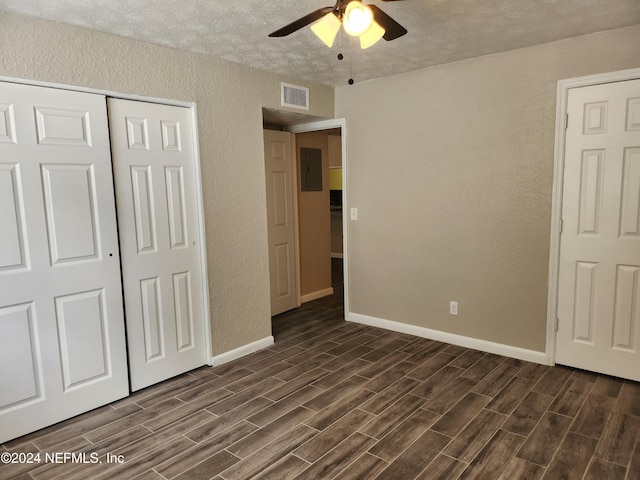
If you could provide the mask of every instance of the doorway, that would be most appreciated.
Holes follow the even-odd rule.
[[[640,355],[640,70],[559,82],[559,118],[563,119],[562,131],[557,132],[557,147],[551,257],[550,304],[555,317],[548,327],[553,336],[547,346],[555,362],[639,381],[637,366]]]
[[[296,117],[299,123],[291,123],[291,114],[283,115],[283,123],[278,126],[277,117],[271,109],[268,116],[271,124],[264,126],[274,129],[285,130],[293,134],[316,132],[325,132],[340,133],[339,142],[342,165],[340,173],[342,187],[341,194],[341,205],[347,205],[346,176],[347,169],[345,148],[346,142],[345,119],[318,120],[311,122],[302,114]],[[337,293],[341,298],[341,302],[346,306],[348,301],[347,288],[348,256],[346,247],[348,242],[346,223],[343,215],[342,220],[342,247],[341,258],[329,258],[328,270],[329,276],[328,280],[331,286],[331,291],[324,292],[324,295]],[[300,279],[300,250],[305,247],[300,237],[298,226],[296,226],[296,233],[298,240],[296,254],[296,270],[297,278]],[[333,280],[337,274],[340,279],[338,283],[340,289],[336,289]],[[327,255],[331,257],[332,250],[330,244],[330,238],[328,238],[329,249]],[[303,298],[304,301],[312,301],[314,296]],[[327,197],[327,214],[330,215],[329,202]],[[296,213],[298,208],[297,198],[294,206]],[[300,286],[296,294],[300,295]],[[320,295],[315,299],[323,296],[322,291]],[[340,271],[336,273],[336,267]],[[327,185],[329,180],[327,175]],[[296,144],[295,148],[300,147]]]

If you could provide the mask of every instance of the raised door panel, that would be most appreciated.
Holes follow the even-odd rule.
[[[43,164],[41,167],[47,223],[47,230],[52,263],[54,265],[64,262],[77,261],[89,261],[99,257],[99,235],[97,221],[95,190],[95,179],[92,165],[85,165]]]
[[[0,104],[0,143],[16,143],[15,120],[14,109],[12,104]]]
[[[193,310],[192,301],[190,271],[173,274],[173,296],[175,308],[175,316],[177,336],[177,347],[179,352],[181,352],[195,347],[193,334],[194,328],[192,310]]]
[[[134,219],[138,253],[153,252],[157,251],[156,246],[155,212],[152,188],[151,175],[151,170],[149,166],[131,166],[130,173]]]
[[[42,145],[81,146],[91,146],[91,128],[89,120],[89,113],[85,110],[75,110],[59,108],[55,108],[35,107],[38,143]]]
[[[15,163],[0,163],[0,205],[3,205],[0,209],[0,273],[27,267],[25,243],[25,235],[24,214],[22,210],[23,201],[18,174],[19,165]]]
[[[164,328],[162,318],[161,297],[158,277],[140,280],[140,290],[142,309],[142,324],[144,332],[144,349],[147,362],[155,361],[164,357],[164,347],[163,332]]]
[[[640,332],[640,267],[634,266],[630,266],[618,265],[616,275],[615,302],[612,342],[612,348],[618,349],[632,353],[637,353],[637,337]]]
[[[287,203],[288,195],[290,195],[287,180],[286,172],[282,171],[272,172],[272,184],[273,206],[272,225],[274,228],[281,227],[286,227],[290,221],[288,213]]]
[[[164,151],[182,152],[181,143],[181,133],[180,122],[176,121],[166,121],[161,121],[162,135],[162,147]]]
[[[575,289],[573,325],[573,340],[586,343],[593,344],[594,303],[597,293],[597,280],[598,266],[596,263],[582,262],[577,262],[575,276],[576,281],[575,285]]]
[[[0,414],[14,408],[18,408],[26,403],[42,399],[42,393],[41,358],[33,305],[31,303],[0,308],[0,379],[2,379],[2,387],[0,391]]]
[[[608,112],[608,101],[601,101],[599,102],[584,103],[583,130],[584,135],[602,134],[607,132]]]
[[[146,118],[126,117],[127,135],[128,148],[132,150],[149,150],[148,135],[148,127]]]
[[[626,120],[626,131],[640,130],[640,97],[636,97],[627,99]]]
[[[625,149],[624,154],[623,176],[622,185],[621,200],[620,236],[635,237],[640,237],[640,146]]]
[[[292,293],[291,288],[292,284],[290,272],[290,264],[289,260],[290,256],[290,248],[289,244],[285,243],[284,244],[275,245],[276,295],[279,298],[287,297],[293,294]]]
[[[111,374],[111,361],[105,333],[108,329],[107,320],[104,303],[104,290],[97,290],[59,297],[55,299],[58,332],[65,390],[77,388],[83,384]]]
[[[185,207],[186,202],[184,194],[184,189],[183,168],[180,166],[167,166],[165,169],[165,186],[169,231],[169,244],[171,249],[178,248],[183,248],[187,246],[188,239],[187,218]]]
[[[582,152],[579,213],[579,235],[594,235],[598,234],[598,228],[599,224],[602,199],[602,192],[604,164],[604,150],[592,150]]]

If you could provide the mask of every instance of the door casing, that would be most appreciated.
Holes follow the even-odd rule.
[[[640,79],[640,68],[561,80],[557,83],[557,95],[554,160],[554,168],[552,194],[552,200],[549,271],[548,284],[547,329],[545,358],[548,365],[555,365],[556,351],[556,326],[557,318],[560,253],[560,235],[561,231],[563,182],[565,147],[565,127],[569,90],[575,88],[631,80]]]

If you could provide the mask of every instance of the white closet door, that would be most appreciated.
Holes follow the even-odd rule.
[[[190,109],[185,108],[109,98],[108,103],[122,256],[126,322],[131,384],[134,391],[206,364],[205,329],[201,259],[198,242],[197,193]]]
[[[0,443],[126,396],[128,392],[125,340],[116,219],[105,98],[97,95],[5,83],[0,85]]]

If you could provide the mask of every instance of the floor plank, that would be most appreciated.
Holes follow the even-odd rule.
[[[547,412],[542,418],[539,423],[528,438],[517,455],[518,457],[536,464],[546,467],[554,456],[556,451],[563,439],[571,423],[571,418],[556,414],[552,412]]]
[[[25,453],[68,452],[99,455],[103,464],[62,463],[0,464],[0,480],[85,480],[89,479],[186,480],[287,480],[300,479],[505,480],[576,479],[585,480],[636,480],[640,478],[640,384],[567,367],[549,367],[344,321],[340,275],[335,273],[334,294],[273,318],[275,345],[222,366],[201,368],[142,390],[119,401],[1,445],[0,452]],[[124,464],[105,462],[107,454],[123,456]]]

